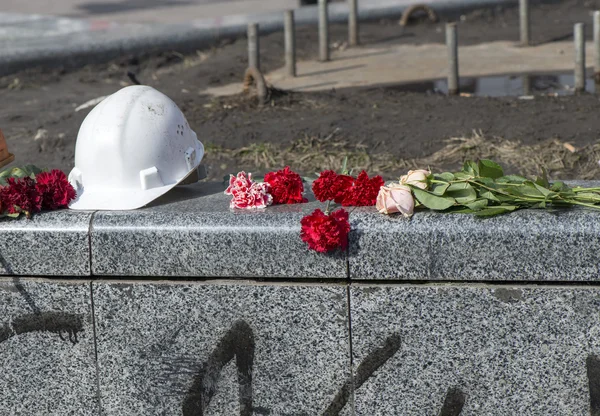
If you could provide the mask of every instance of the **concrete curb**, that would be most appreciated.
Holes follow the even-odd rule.
[[[87,22],[68,19],[59,19],[61,23],[67,20],[77,29],[70,33],[55,33],[48,37],[43,31],[37,38],[27,37],[12,38],[5,36],[4,41],[0,40],[3,51],[0,57],[0,75],[5,75],[34,66],[57,67],[78,67],[86,64],[103,62],[127,54],[176,49],[183,52],[210,46],[220,39],[245,35],[248,22],[259,22],[261,34],[283,30],[283,13],[272,12],[262,14],[228,16],[217,18],[193,20],[188,25],[162,25],[136,24],[120,25],[91,21]],[[423,1],[439,14],[452,14],[470,9],[505,4],[514,4],[514,0],[427,0]],[[359,19],[363,21],[400,16],[409,4],[401,5],[395,0],[382,0],[375,4],[360,5]],[[316,6],[307,6],[295,10],[296,25],[316,25],[318,18]],[[344,3],[335,3],[330,5],[329,14],[331,23],[342,23],[347,21],[349,7]]]

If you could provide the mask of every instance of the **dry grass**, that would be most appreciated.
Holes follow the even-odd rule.
[[[225,149],[218,147],[209,147],[206,152],[214,157],[231,160],[232,165],[251,167],[258,170],[269,170],[288,165],[301,172],[311,174],[326,169],[340,170],[343,158],[348,157],[348,165],[357,170],[366,169],[369,173],[382,175],[388,178],[394,177],[408,169],[429,167],[435,171],[459,169],[464,160],[471,159],[490,158],[500,163],[510,172],[534,176],[540,173],[541,167],[545,167],[552,178],[576,179],[600,179],[600,143],[591,144],[579,149],[557,139],[551,139],[536,145],[527,146],[515,141],[485,137],[475,132],[471,137],[453,138],[446,141],[443,148],[429,155],[410,159],[399,158],[387,153],[371,153],[365,144],[349,142],[331,135],[325,138],[305,137],[294,142],[286,147],[271,143],[260,143],[237,149]]]

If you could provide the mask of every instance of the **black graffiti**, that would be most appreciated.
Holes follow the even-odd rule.
[[[466,400],[466,396],[464,392],[460,389],[456,387],[451,387],[453,388],[448,389],[444,402],[443,406],[440,412],[440,416],[459,416],[463,409]]]
[[[253,412],[252,376],[255,346],[254,334],[249,325],[243,321],[237,321],[219,342],[202,367],[198,374],[194,377],[194,381],[183,404],[183,416],[203,416],[210,402],[216,391],[217,382],[223,367],[235,357],[238,377],[240,416],[251,416]]]
[[[333,416],[338,415],[347,403],[353,390],[360,388],[370,377],[398,351],[401,345],[401,339],[399,335],[395,334],[386,339],[382,347],[378,348],[373,351],[361,362],[356,371],[355,377],[348,380],[336,395],[333,401],[326,409],[323,413],[323,416]]]
[[[600,416],[600,357],[590,354],[586,360],[586,364],[589,388],[590,402],[590,416]]]
[[[25,288],[18,277],[14,277],[13,282],[16,288],[19,292],[25,301],[35,314],[41,314],[41,310],[37,306],[34,301],[32,297],[28,291]]]
[[[13,319],[11,324],[6,324],[0,327],[0,343],[1,343],[15,336],[26,333],[35,332],[48,332],[58,334],[62,341],[66,340],[62,334],[68,335],[68,339],[75,345],[78,341],[77,336],[79,332],[83,331],[83,318],[79,315],[71,314],[60,312],[44,312],[42,313],[37,313],[21,315]]]

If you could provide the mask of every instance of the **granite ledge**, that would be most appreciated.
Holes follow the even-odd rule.
[[[134,211],[108,212],[97,212],[94,217],[91,236],[92,258],[92,273],[97,276],[219,277],[238,278],[296,278],[347,279],[346,253],[339,252],[329,255],[324,255],[310,251],[300,238],[300,219],[317,208],[325,209],[324,204],[314,201],[302,204],[273,206],[263,211],[229,210],[230,197],[223,194],[224,186],[219,183],[200,183],[194,185],[177,188],[147,208]]]
[[[378,213],[374,207],[356,209],[349,215],[352,228],[349,244],[349,279],[362,280],[461,281],[600,281],[600,213],[585,209],[523,210],[501,216],[483,219],[463,214],[443,214],[425,211],[417,212],[410,220],[399,216],[385,216]]]
[[[35,214],[30,220],[23,218],[16,220],[0,220],[0,275],[11,276],[90,276],[90,265],[89,230],[92,212],[81,212],[65,210]]]

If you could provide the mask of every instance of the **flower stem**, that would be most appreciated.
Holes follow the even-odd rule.
[[[600,209],[600,206],[592,204],[582,202],[575,200],[565,200],[565,202],[572,204],[583,206],[590,208],[596,209]]]
[[[330,213],[331,200],[328,200],[327,203],[325,211],[325,215],[329,215]]]

